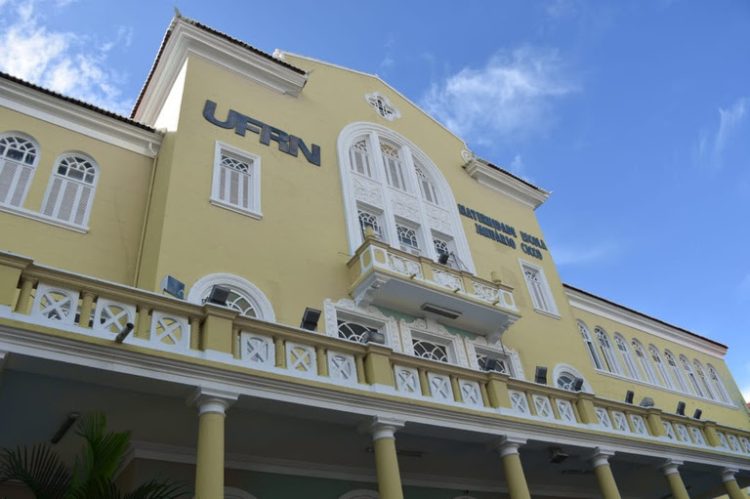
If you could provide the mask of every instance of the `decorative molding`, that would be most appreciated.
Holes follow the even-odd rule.
[[[124,149],[152,158],[158,154],[163,136],[158,132],[146,130],[135,125],[113,118],[58,97],[53,96],[5,79],[0,79],[0,106],[50,123]]]
[[[199,28],[180,18],[176,18],[173,22],[170,33],[151,78],[144,89],[141,101],[134,113],[135,118],[149,124],[154,123],[169,94],[170,90],[187,58],[191,55],[197,55],[212,63],[239,74],[274,91],[296,97],[302,90],[307,80],[307,75],[303,75],[238,45]]]
[[[373,107],[377,114],[384,119],[389,121],[393,121],[401,117],[401,113],[390,101],[387,96],[385,96],[378,92],[372,92],[364,95],[365,99],[370,106]]]
[[[722,359],[726,352],[726,348],[707,341],[651,319],[646,318],[635,312],[630,311],[570,288],[563,287],[570,305],[575,308],[618,322],[622,324],[642,331],[700,352],[715,358]]]
[[[467,174],[468,174],[478,182],[531,208],[535,209],[545,202],[549,198],[549,193],[540,189],[536,189],[509,174],[491,166],[477,159],[470,159],[463,167]]]
[[[492,411],[468,410],[457,411],[450,404],[416,403],[413,398],[399,398],[394,390],[380,390],[375,387],[364,387],[361,391],[313,381],[302,383],[292,377],[259,371],[244,371],[230,370],[219,364],[207,362],[197,363],[194,358],[175,355],[168,357],[152,354],[142,349],[116,348],[111,344],[99,344],[89,341],[58,336],[32,329],[22,329],[8,323],[0,325],[0,349],[11,353],[150,379],[168,380],[177,386],[215,388],[247,396],[339,411],[369,417],[385,415],[409,422],[463,431],[478,432],[491,437],[509,436],[592,448],[603,446],[624,453],[682,460],[714,466],[735,468],[750,471],[750,461],[746,456],[715,448],[685,447],[662,439],[625,437],[620,433],[602,431],[593,426],[540,424],[531,418],[521,418]],[[382,397],[372,397],[372,393],[383,393]],[[10,315],[16,319],[22,317],[19,313]]]

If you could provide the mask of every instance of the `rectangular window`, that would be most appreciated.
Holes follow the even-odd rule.
[[[512,374],[509,361],[505,356],[500,353],[477,350],[476,355],[477,363],[480,370],[488,372],[493,371],[510,375]]]
[[[449,266],[455,269],[461,269],[460,261],[457,259],[455,244],[453,238],[433,231],[432,236],[433,245],[435,250],[435,254],[439,262]]]
[[[366,237],[369,231],[372,231],[373,235],[379,240],[384,240],[383,233],[383,227],[381,217],[381,215],[369,210],[358,208],[358,218],[363,237]]]
[[[521,260],[521,266],[534,309],[538,311],[558,316],[558,311],[549,286],[542,268]]]
[[[443,362],[449,362],[448,351],[448,346],[438,344],[423,339],[415,338],[412,341],[413,345],[414,355],[425,359]]]
[[[260,157],[237,149],[224,144],[217,143],[214,166],[211,202],[216,205],[258,218],[261,216],[260,203]]]

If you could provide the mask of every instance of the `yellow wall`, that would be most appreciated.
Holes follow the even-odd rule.
[[[0,133],[7,131],[19,131],[32,136],[40,146],[41,156],[23,207],[29,210],[40,213],[54,163],[62,153],[70,151],[84,152],[96,160],[101,169],[89,221],[90,233],[83,234],[0,211],[0,248],[32,257],[39,263],[131,285],[135,270],[146,198],[153,159],[5,108],[0,108]]]

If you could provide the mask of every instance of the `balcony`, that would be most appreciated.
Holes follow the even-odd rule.
[[[369,235],[348,263],[351,286],[350,294],[358,304],[367,305],[371,304],[418,316],[429,316],[447,325],[487,336],[492,340],[496,339],[520,317],[514,300],[513,289],[505,285],[481,279],[467,272],[457,270],[424,257],[417,256],[393,248]]]

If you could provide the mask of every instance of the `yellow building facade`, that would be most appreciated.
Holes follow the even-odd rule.
[[[71,412],[104,411],[114,427],[133,431],[133,446],[117,478],[126,489],[159,475],[192,484],[197,498],[463,499],[549,497],[746,497],[740,488],[750,481],[750,417],[724,358],[724,345],[562,283],[534,212],[549,193],[473,155],[464,142],[379,78],[283,51],[270,55],[179,15],[172,22],[131,117],[121,117],[4,75],[0,80],[0,377],[0,448],[48,439]],[[73,436],[57,444],[65,455],[76,450]],[[8,483],[0,493],[24,495]]]

